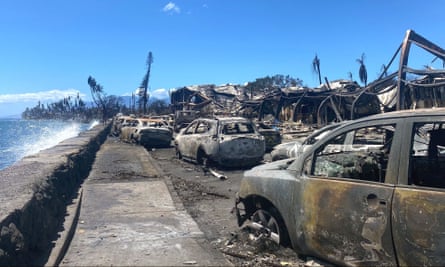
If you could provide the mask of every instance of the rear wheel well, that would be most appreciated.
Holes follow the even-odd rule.
[[[210,158],[202,147],[199,147],[197,151],[197,154],[196,159],[197,163],[205,166],[208,167],[211,165],[211,160]]]

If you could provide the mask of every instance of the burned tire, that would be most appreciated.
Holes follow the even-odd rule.
[[[204,167],[210,167],[210,159],[208,155],[201,149],[199,149],[197,155],[196,159],[197,163],[203,166]]]
[[[175,154],[178,159],[182,159],[182,155],[177,146],[176,144],[175,147]]]
[[[269,239],[276,243],[280,245],[287,246],[289,245],[289,238],[287,230],[281,217],[278,213],[274,208],[265,209],[259,208],[252,214],[251,221],[254,223],[261,225],[261,227],[254,227],[255,229],[256,235],[264,234],[268,235]]]

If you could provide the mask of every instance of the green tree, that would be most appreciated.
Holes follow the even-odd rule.
[[[254,95],[258,93],[262,94],[266,94],[280,88],[284,88],[294,86],[302,86],[303,81],[298,78],[294,78],[288,75],[277,74],[273,76],[267,76],[262,78],[258,78],[253,82],[248,82],[245,88],[246,92],[250,92],[250,98],[253,98]]]

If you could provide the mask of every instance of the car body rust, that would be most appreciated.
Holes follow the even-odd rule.
[[[235,207],[239,225],[246,226],[258,224],[254,215],[260,212],[271,216],[280,229],[271,234],[279,243],[290,246],[302,256],[314,256],[326,261],[344,266],[444,266],[445,260],[445,108],[392,112],[346,122],[316,142],[306,151],[295,158],[276,161],[255,167],[245,172],[238,193]],[[266,222],[263,227],[268,227]]]

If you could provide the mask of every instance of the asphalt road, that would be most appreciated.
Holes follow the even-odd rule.
[[[176,158],[174,148],[153,149],[149,153],[172,183],[175,190],[181,202],[203,232],[211,248],[219,252],[223,252],[225,256],[233,265],[240,266],[323,266],[312,258],[304,262],[293,250],[272,244],[266,240],[252,240],[248,232],[240,229],[237,224],[237,219],[233,211],[235,199],[245,169],[213,169],[219,174],[223,175],[226,179],[220,179],[209,172],[205,172],[200,165],[183,161]],[[269,159],[271,155],[265,155],[265,161]]]
[[[230,235],[238,230],[235,214],[232,211],[235,204],[235,195],[239,188],[240,183],[244,170],[240,169],[228,170],[230,169],[213,169],[218,173],[224,175],[226,179],[221,179],[204,170],[198,165],[180,160],[175,157],[175,152],[173,148],[157,149],[149,151],[150,155],[154,158],[159,166],[172,181],[178,195],[189,213],[198,224],[208,239],[212,242],[218,242]]]

